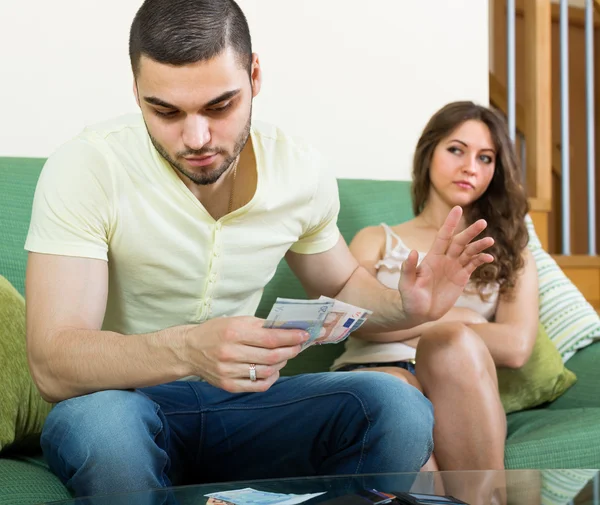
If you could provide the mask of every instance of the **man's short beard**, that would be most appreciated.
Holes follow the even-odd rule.
[[[238,137],[234,146],[233,153],[225,158],[219,167],[211,171],[204,173],[194,173],[189,171],[180,163],[174,160],[160,144],[155,139],[147,128],[150,139],[155,148],[164,159],[168,162],[180,173],[196,185],[206,185],[215,184],[233,163],[245,146],[250,135],[252,113],[250,113],[248,120],[243,130]],[[213,154],[222,153],[223,151],[216,152],[203,148],[197,151],[189,150],[177,154],[177,157],[192,156],[202,156],[208,154]]]

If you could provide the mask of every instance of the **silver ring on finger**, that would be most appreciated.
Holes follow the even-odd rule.
[[[257,380],[256,369],[256,365],[254,364],[250,364],[249,367],[249,380],[253,382]]]

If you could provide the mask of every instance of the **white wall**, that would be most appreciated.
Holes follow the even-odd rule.
[[[488,103],[488,2],[475,0],[371,0],[367,3],[342,0],[239,0],[251,24],[255,50],[261,58],[265,77],[263,89],[255,101],[255,117],[276,123],[288,131],[306,137],[329,157],[339,177],[386,179],[409,179],[412,151],[419,134],[430,114],[450,100],[467,99]],[[0,89],[3,99],[0,127],[0,156],[48,156],[57,146],[80,131],[88,123],[135,110],[127,50],[128,28],[142,0],[32,0],[25,2],[0,2],[0,18],[4,24],[0,34]]]

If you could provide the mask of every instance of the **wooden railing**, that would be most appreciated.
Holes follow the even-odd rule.
[[[489,99],[491,104],[505,114],[508,108],[507,99],[507,91],[505,87],[491,71],[489,74]],[[555,176],[561,176],[561,154],[559,145],[552,143],[551,164],[552,171]],[[517,98],[516,105],[516,127],[518,132],[524,134],[525,130],[525,109],[521,102]]]
[[[549,233],[551,243],[557,244],[557,221],[560,217],[561,149],[558,138],[560,123],[555,124],[554,142],[552,132],[552,115],[553,105],[555,111],[554,120],[560,121],[557,102],[559,88],[558,43],[559,5],[548,0],[516,0],[517,63],[517,85],[515,119],[517,131],[525,138],[526,182],[536,229],[545,248],[551,252],[558,249],[549,248]],[[490,103],[506,113],[508,108],[506,78],[506,0],[493,0],[492,7],[493,65],[490,69],[489,80]],[[555,259],[567,275],[577,286],[592,305],[600,311],[600,256],[573,254],[566,256],[554,254]],[[571,93],[581,93],[582,62],[578,60],[585,20],[583,8],[569,7],[569,35],[573,29],[574,45],[569,49],[574,57],[569,68],[573,70],[573,62],[577,63],[577,73]],[[570,153],[572,178],[577,184],[582,184],[585,176],[580,143],[581,119],[578,115],[579,130],[571,135]],[[595,13],[593,23],[596,35],[596,50],[595,61],[600,62],[600,0],[594,0]],[[600,67],[596,72],[596,111],[597,147],[600,143]],[[582,206],[582,198],[571,198],[572,212],[576,205]],[[600,177],[600,163],[597,159],[596,178]],[[583,217],[580,210],[576,215]]]
[[[548,248],[548,214],[552,207],[552,136],[551,113],[552,98],[551,91],[551,0],[517,0],[516,4],[525,24],[524,57],[523,66],[525,87],[520,90],[523,98],[521,105],[517,107],[517,127],[524,135],[526,142],[526,184],[532,210],[531,215],[540,239],[544,247]],[[495,0],[492,13],[495,34],[494,49],[506,49],[506,0]],[[490,84],[490,97],[493,104],[506,112],[506,91],[501,79],[495,79],[491,73]],[[500,58],[496,57],[499,68],[505,76],[506,52]],[[499,42],[504,36],[504,42]]]
[[[545,244],[547,247],[548,227],[548,213],[552,207],[552,164],[551,160],[552,146],[551,111],[551,4],[550,0],[524,0],[525,42],[525,131],[524,131],[527,144],[526,179],[533,210],[538,213],[536,227],[544,227]]]
[[[548,232],[548,242],[543,242],[551,252],[561,251],[563,216],[561,212],[562,196],[562,148],[560,136],[560,77],[559,32],[560,9],[558,4],[549,0],[515,0],[516,44],[516,126],[521,135],[517,137],[517,148],[525,138],[526,181],[532,208],[536,213],[537,227]],[[571,105],[569,113],[571,126],[569,147],[570,173],[570,202],[571,252],[584,255],[587,250],[587,194],[585,109],[582,105],[585,92],[585,69],[584,54],[585,10],[572,5],[568,10],[569,26],[569,67],[571,71],[570,93]],[[492,52],[489,85],[491,103],[507,113],[506,0],[491,0]],[[600,0],[594,0],[595,13],[593,20],[595,39],[595,61],[600,62]],[[596,153],[600,144],[600,65],[596,71]],[[597,192],[600,196],[600,156],[596,154]],[[600,225],[595,235],[600,236]],[[596,242],[600,250],[600,238]],[[600,224],[600,216],[595,220]]]

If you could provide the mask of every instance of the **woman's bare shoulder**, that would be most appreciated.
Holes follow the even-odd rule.
[[[380,251],[385,243],[385,231],[382,226],[370,226],[359,230],[350,243],[350,247],[351,251],[362,251],[360,252],[368,251],[372,255],[374,251]]]

